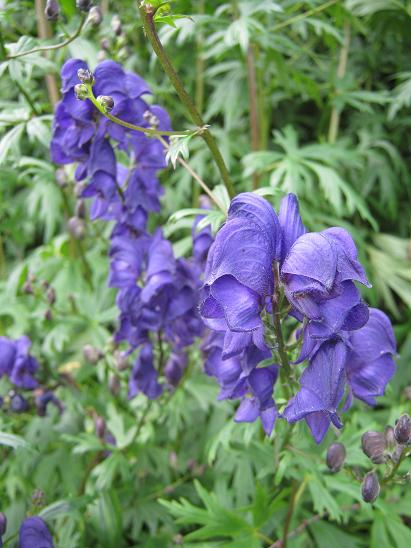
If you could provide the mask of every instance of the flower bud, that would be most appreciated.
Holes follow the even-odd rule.
[[[44,506],[45,502],[45,493],[40,489],[35,489],[32,494],[31,500],[33,505],[39,507]]]
[[[55,178],[58,185],[62,188],[66,187],[68,183],[68,181],[64,168],[60,168],[56,170],[55,174]]]
[[[118,15],[114,15],[111,21],[111,26],[112,30],[116,36],[119,36],[122,32],[122,26],[121,21]]]
[[[103,38],[102,40],[101,38],[100,45],[101,49],[107,51],[110,49],[110,43],[109,39],[105,38]]]
[[[129,367],[128,357],[126,353],[118,350],[116,350],[113,356],[116,366],[119,371],[123,371]]]
[[[97,416],[95,420],[95,428],[96,434],[100,439],[104,439],[106,430],[106,424],[104,418],[100,416]]]
[[[119,377],[115,375],[111,375],[109,379],[109,389],[113,396],[118,396],[120,392],[121,386]]]
[[[53,317],[53,315],[52,310],[48,309],[44,312],[44,316],[43,316],[45,321],[52,321]]]
[[[392,449],[395,447],[396,442],[394,434],[394,429],[392,426],[388,425],[384,430],[384,434],[387,448]]]
[[[114,105],[114,101],[112,97],[110,96],[103,96],[101,95],[97,97],[97,100],[100,104],[105,110],[107,112],[111,112],[113,109]]]
[[[92,0],[76,0],[76,6],[80,11],[87,12],[91,9],[92,5]]]
[[[6,531],[7,527],[7,519],[6,515],[2,512],[0,512],[0,537],[4,535]]]
[[[380,491],[380,486],[377,475],[373,472],[368,472],[364,478],[361,489],[363,500],[368,503],[372,503],[376,500],[379,495]]]
[[[88,20],[93,27],[96,27],[100,25],[103,19],[103,15],[100,7],[98,6],[92,6],[89,12]]]
[[[405,394],[406,399],[410,401],[411,399],[411,385],[410,385],[406,387],[405,386],[404,392],[404,396]]]
[[[75,216],[84,219],[86,216],[86,209],[84,200],[81,200],[81,199],[76,202],[75,212]]]
[[[59,3],[55,0],[47,0],[44,13],[47,20],[51,21],[55,21],[59,18],[60,8]]]
[[[33,294],[33,289],[32,284],[28,281],[26,281],[23,285],[22,289],[25,294]]]
[[[94,85],[95,81],[94,74],[88,69],[80,68],[77,72],[77,76],[81,83],[83,84]]]
[[[77,217],[73,217],[69,219],[68,224],[68,230],[71,235],[77,240],[81,240],[85,237],[86,231],[86,225],[83,219],[81,219]]]
[[[50,305],[54,304],[56,300],[56,295],[55,291],[53,287],[50,287],[47,291],[46,295],[47,301],[48,301]]]
[[[95,347],[89,344],[85,344],[83,348],[83,355],[86,360],[93,365],[97,363],[102,357],[103,356],[101,351]]]
[[[346,450],[344,445],[340,443],[333,443],[328,449],[326,457],[326,463],[328,468],[333,472],[338,472],[342,467],[344,463],[346,456]]]
[[[78,100],[85,100],[89,97],[89,93],[87,88],[85,84],[79,84],[75,85],[74,90],[75,95]]]
[[[26,399],[19,394],[14,394],[11,396],[10,403],[10,410],[16,413],[21,413],[27,410],[28,408],[28,403]]]
[[[411,420],[409,415],[405,414],[400,417],[396,422],[394,429],[394,435],[396,440],[399,444],[404,445],[408,444],[411,440]]]
[[[384,434],[378,432],[372,431],[368,431],[363,434],[361,440],[362,449],[366,456],[369,457],[374,464],[382,464],[385,460],[384,452],[386,448],[386,442]]]

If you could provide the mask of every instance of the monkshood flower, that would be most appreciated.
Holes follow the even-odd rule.
[[[0,337],[0,378],[5,375],[9,377],[10,381],[17,387],[30,390],[35,388],[38,384],[34,376],[39,367],[38,361],[28,353],[31,346],[31,342],[26,335],[16,340],[8,339],[4,337]]]
[[[52,537],[48,528],[44,521],[40,517],[36,516],[34,517],[30,517],[24,520],[19,530],[19,548],[54,548],[54,545]]]
[[[163,390],[161,385],[158,382],[158,374],[156,368],[155,370],[153,351],[151,344],[147,343],[141,349],[138,357],[133,368],[129,383],[129,391],[128,395],[129,399],[135,397],[139,392],[143,392],[149,399],[155,399],[160,396]]]
[[[261,313],[265,305],[266,298],[273,294],[274,281],[273,270],[273,261],[281,259],[281,228],[277,217],[272,207],[266,200],[252,193],[242,193],[232,200],[228,213],[227,222],[217,234],[208,256],[205,274],[205,298],[201,307],[201,314],[210,328],[222,330],[229,329],[235,332],[251,332],[261,330],[262,326]]]

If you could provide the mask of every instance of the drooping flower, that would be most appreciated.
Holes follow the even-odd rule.
[[[147,343],[141,349],[138,357],[133,368],[129,383],[129,391],[128,395],[129,399],[135,397],[139,392],[143,392],[149,399],[156,399],[162,392],[162,388],[158,381],[158,375],[154,365],[154,361],[153,350],[151,344]]]
[[[287,256],[294,242],[301,236],[307,232],[300,217],[298,200],[294,193],[288,194],[281,200],[278,219],[282,230],[281,263],[283,262]]]
[[[35,388],[38,384],[34,376],[39,367],[38,361],[28,353],[31,346],[31,342],[26,335],[16,340],[12,340],[1,336],[0,341],[0,376],[7,375],[12,383],[17,387],[30,390]]]
[[[31,517],[24,520],[19,530],[19,548],[54,548],[53,539],[47,526],[43,519],[37,516]]]

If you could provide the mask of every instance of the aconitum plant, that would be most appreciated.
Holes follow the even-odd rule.
[[[193,227],[193,259],[175,258],[171,244],[158,229],[152,234],[147,229],[149,215],[160,211],[161,187],[156,173],[165,166],[166,139],[146,135],[151,130],[171,132],[169,117],[161,107],[148,104],[143,98],[151,92],[143,79],[111,61],[101,62],[92,73],[83,61],[71,58],[62,68],[62,99],[56,109],[51,147],[52,159],[59,164],[77,163],[75,175],[80,195],[91,199],[90,218],[114,222],[109,253],[110,269],[108,284],[118,289],[119,326],[115,338],[116,343],[127,342],[129,355],[139,350],[129,381],[129,399],[141,392],[151,399],[159,397],[166,386],[172,390],[179,383],[187,364],[187,349],[198,337],[205,336],[202,345],[206,373],[216,378],[221,386],[219,399],[241,399],[234,419],[239,422],[253,422],[259,417],[267,435],[271,435],[277,418],[292,423],[305,419],[317,444],[321,442],[331,424],[338,428],[342,427],[341,413],[350,407],[354,396],[373,406],[396,370],[392,356],[396,350],[391,323],[382,311],[367,308],[355,283],[370,287],[352,238],[346,230],[336,226],[317,233],[307,232],[300,216],[297,197],[289,193],[281,202],[278,215],[268,201],[253,192],[242,193],[232,199],[225,222],[217,233],[214,241],[209,227],[196,231],[197,218]],[[288,402],[279,410],[273,397],[279,379]],[[284,339],[283,325],[289,317],[295,320],[293,343]],[[127,166],[118,160],[116,149],[129,157]],[[290,346],[299,348],[299,355],[290,360]],[[127,124],[117,125],[119,119]]]

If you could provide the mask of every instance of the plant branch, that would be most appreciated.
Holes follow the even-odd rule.
[[[51,28],[49,22],[46,20],[44,12],[45,6],[45,0],[35,0],[35,8],[36,14],[38,35],[41,40],[51,38]],[[51,73],[45,75],[45,79],[48,92],[49,99],[51,103],[53,108],[54,108],[57,103],[59,99],[59,93],[55,75]]]
[[[329,0],[329,1],[317,7],[311,9],[301,14],[295,16],[274,26],[271,31],[276,31],[290,25],[316,14],[327,9],[338,2],[340,0]]]
[[[249,112],[251,136],[251,148],[254,152],[260,150],[260,138],[259,115],[257,100],[258,96],[257,87],[255,65],[254,46],[250,44],[247,51],[247,77],[249,100]],[[253,181],[253,190],[257,189],[259,184],[259,177],[257,173],[254,173],[252,177]]]
[[[205,124],[193,101],[185,89],[183,84],[173,66],[163,47],[156,30],[154,20],[155,9],[149,4],[141,4],[139,9],[146,35],[163,69],[173,85],[178,96],[189,112],[192,119],[195,124],[200,127],[204,127]],[[214,138],[207,128],[201,134],[209,149],[219,170],[222,179],[230,196],[234,196],[234,188],[223,158]]]
[[[17,53],[13,55],[8,55],[7,58],[9,60],[19,58],[28,55],[36,53],[45,52],[59,49],[64,47],[68,45],[72,42],[79,37],[82,31],[85,26],[87,20],[87,16],[83,15],[81,19],[80,24],[76,31],[64,41],[60,43],[48,46],[42,46],[33,48],[29,50]]]

